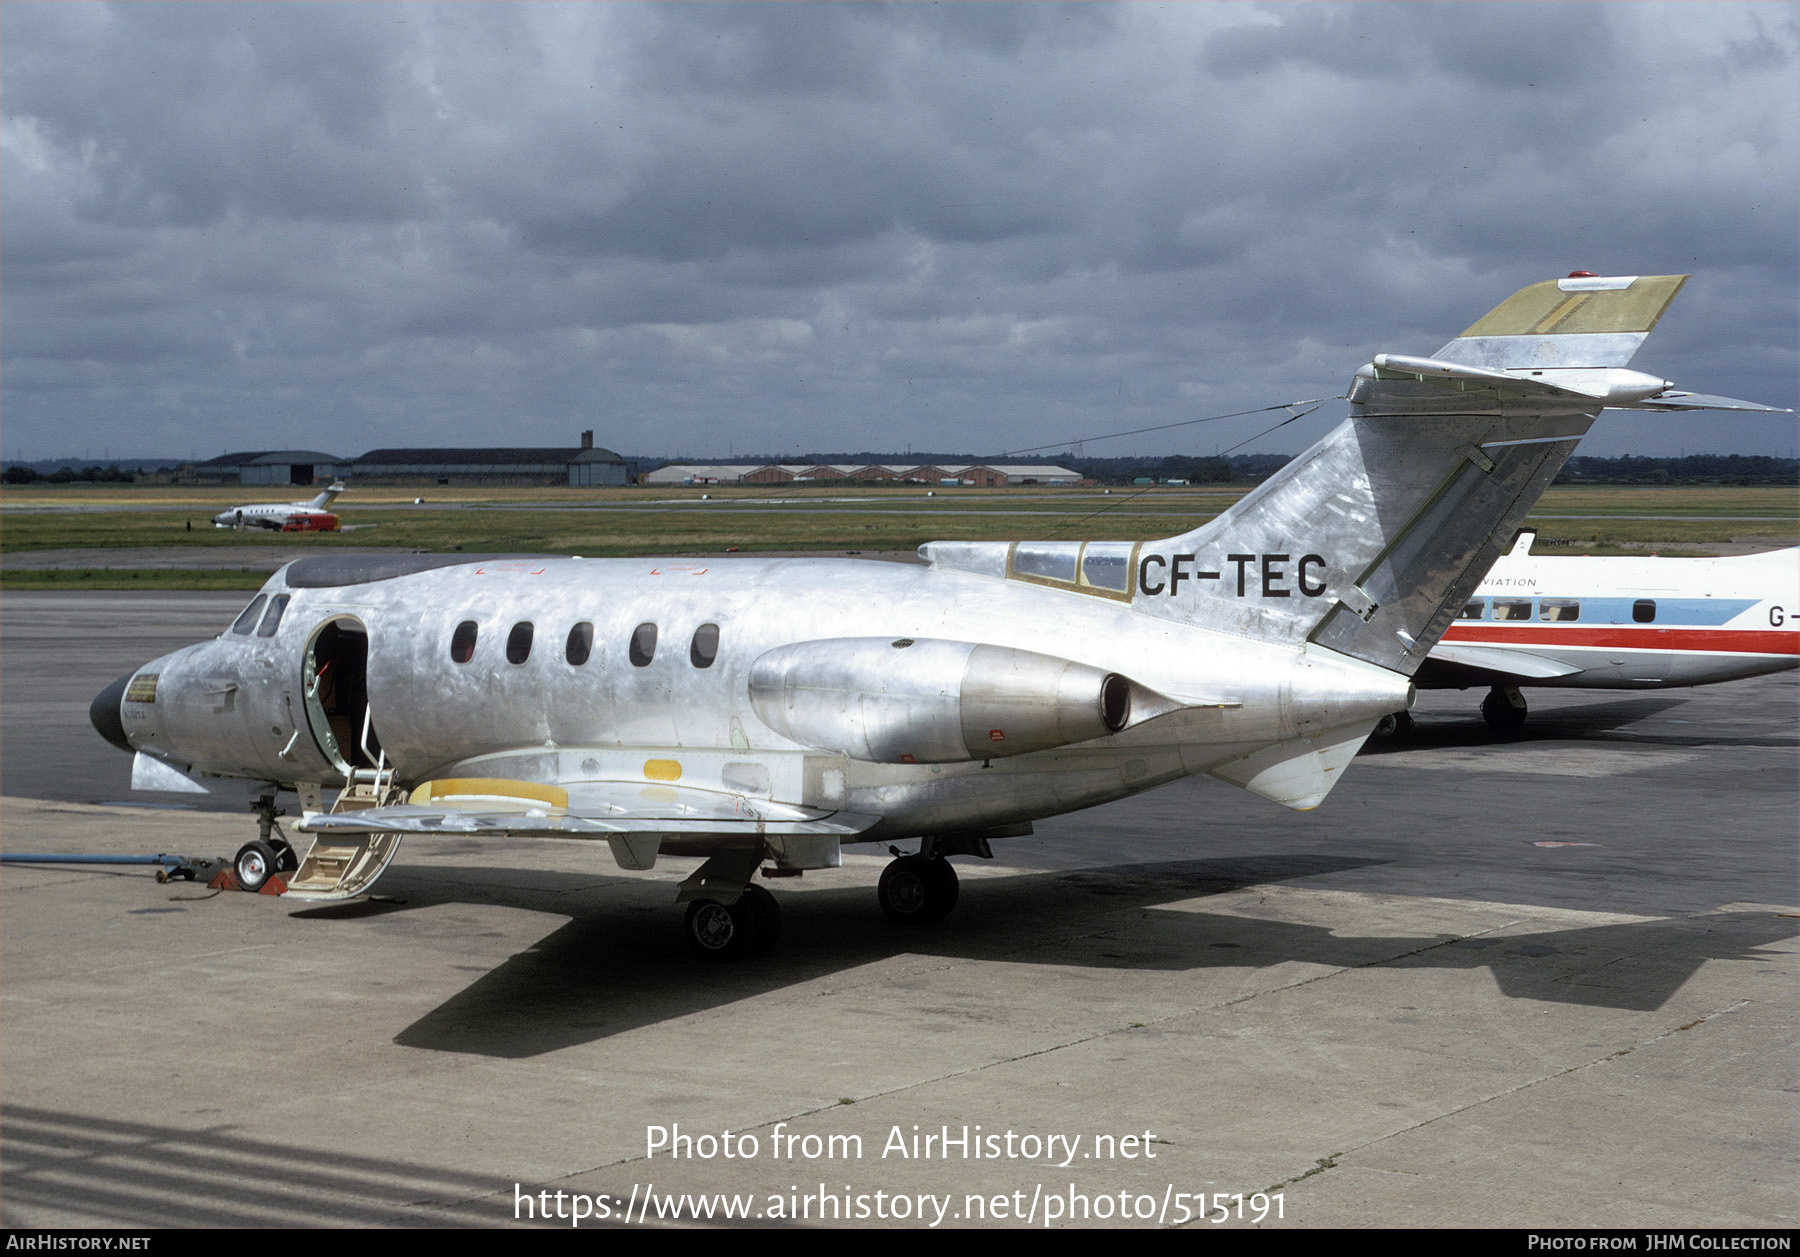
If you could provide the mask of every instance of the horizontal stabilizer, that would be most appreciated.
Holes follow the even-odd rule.
[[[1325,798],[1375,726],[1368,724],[1327,731],[1320,735],[1293,740],[1270,746],[1254,755],[1213,770],[1209,774],[1300,812],[1317,807]]]
[[[1757,403],[1713,395],[1700,394],[1675,390],[1668,390],[1660,394],[1642,401],[1622,404],[1626,408],[1665,411],[1692,411],[1705,410],[1762,413],[1793,413],[1792,409],[1767,406]]]
[[[1581,668],[1523,650],[1484,645],[1441,642],[1430,651],[1429,659],[1531,679],[1546,679],[1573,675],[1582,672]]]

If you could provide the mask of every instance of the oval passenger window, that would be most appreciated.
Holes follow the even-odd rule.
[[[465,664],[471,660],[476,644],[478,631],[476,622],[471,620],[460,622],[454,631],[450,646],[450,654],[453,661],[459,664]]]
[[[653,660],[657,639],[657,626],[653,623],[642,623],[636,627],[631,638],[629,648],[629,660],[632,665],[638,667],[645,667]]]
[[[719,626],[715,623],[707,623],[698,627],[693,636],[690,649],[690,660],[694,667],[704,669],[712,665],[717,656],[719,639]]]
[[[509,663],[516,665],[525,663],[529,657],[534,634],[533,622],[519,622],[514,625],[509,634],[506,646],[506,657]]]
[[[593,637],[593,623],[584,621],[573,626],[569,632],[565,648],[565,656],[568,663],[574,666],[584,665],[590,657]]]

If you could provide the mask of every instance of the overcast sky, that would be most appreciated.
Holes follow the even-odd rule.
[[[1573,270],[1694,276],[1634,364],[1694,390],[1797,405],[1797,8],[1790,3],[912,4],[5,4],[0,9],[3,451],[9,457],[164,455],[297,446],[350,455],[389,445],[573,445],[581,428],[621,452],[714,457],[906,448],[982,454],[1340,392],[1374,352],[1428,354],[1518,287]],[[1793,418],[1650,418],[1611,412],[1584,453],[1796,452]],[[1269,426],[1257,417],[1087,446],[1087,454],[1214,453]],[[1294,451],[1346,411],[1337,403],[1243,451]]]

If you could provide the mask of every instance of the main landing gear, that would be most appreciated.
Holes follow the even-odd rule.
[[[1378,722],[1370,736],[1376,740],[1401,740],[1411,735],[1415,722],[1409,711],[1401,711],[1384,717]]]
[[[240,848],[233,860],[233,873],[242,890],[257,892],[274,874],[294,871],[298,865],[297,856],[282,834],[276,818],[287,813],[275,806],[274,794],[261,796],[251,804],[251,811],[258,816],[259,836]]]
[[[726,904],[712,898],[690,900],[684,919],[685,934],[691,950],[704,959],[719,962],[764,955],[774,947],[780,935],[780,909],[775,897],[760,885],[746,885],[732,903]]]
[[[1518,688],[1510,686],[1496,686],[1488,693],[1481,706],[1481,712],[1488,725],[1497,731],[1506,732],[1514,731],[1524,724],[1528,713],[1526,701]]]
[[[753,881],[765,858],[763,851],[741,850],[713,855],[678,886],[677,905],[686,905],[682,931],[690,950],[698,957],[717,963],[764,955],[774,947],[780,936],[780,909],[774,896]],[[959,879],[947,856],[964,854],[993,859],[988,836],[1019,836],[1031,832],[1028,823],[1004,829],[924,837],[918,854],[903,854],[897,847],[888,848],[894,858],[883,871],[877,889],[877,902],[888,920],[905,927],[943,920],[959,899]],[[798,876],[799,870],[785,870],[778,864],[764,876]]]
[[[883,871],[877,889],[878,901],[884,916],[898,924],[909,925],[941,920],[953,909],[959,896],[959,881],[954,869],[946,859],[938,855],[902,855],[893,847],[889,851],[897,857]]]

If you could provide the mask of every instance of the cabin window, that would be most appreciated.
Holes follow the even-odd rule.
[[[719,636],[719,627],[715,622],[700,625],[695,631],[690,645],[690,661],[695,668],[709,668],[715,660],[718,652]]]
[[[656,647],[658,630],[654,623],[641,623],[634,629],[629,645],[629,662],[636,667],[644,667],[649,665],[654,657]]]
[[[472,659],[478,636],[478,627],[475,621],[467,620],[458,624],[451,639],[450,654],[453,661],[459,664],[466,664]]]
[[[1089,542],[1082,553],[1082,579],[1088,586],[1123,593],[1129,591],[1133,542]]]
[[[1495,599],[1493,605],[1493,620],[1530,620],[1532,611],[1532,605],[1530,600]]]
[[[1460,612],[1458,618],[1465,620],[1479,620],[1483,618],[1485,607],[1485,599],[1475,599],[1468,602]]]
[[[234,622],[230,631],[240,635],[248,635],[255,626],[268,596],[259,593]]]
[[[1026,542],[1016,545],[1013,557],[1013,575],[1074,584],[1076,579],[1077,557],[1081,547],[1079,542]]]
[[[1564,622],[1578,621],[1580,617],[1580,604],[1579,600],[1557,599],[1545,599],[1540,602],[1539,618],[1543,621]]]
[[[515,665],[520,665],[526,662],[530,655],[534,633],[533,622],[517,622],[512,628],[507,639],[505,652],[508,662]]]
[[[590,659],[593,637],[593,624],[585,621],[576,624],[570,629],[565,646],[565,658],[571,666],[582,666]]]
[[[1651,599],[1634,600],[1632,608],[1632,617],[1634,622],[1645,623],[1654,622],[1656,617],[1656,601]]]
[[[275,636],[286,608],[292,597],[288,595],[278,595],[272,599],[257,630],[257,636],[261,638],[271,638]]]

